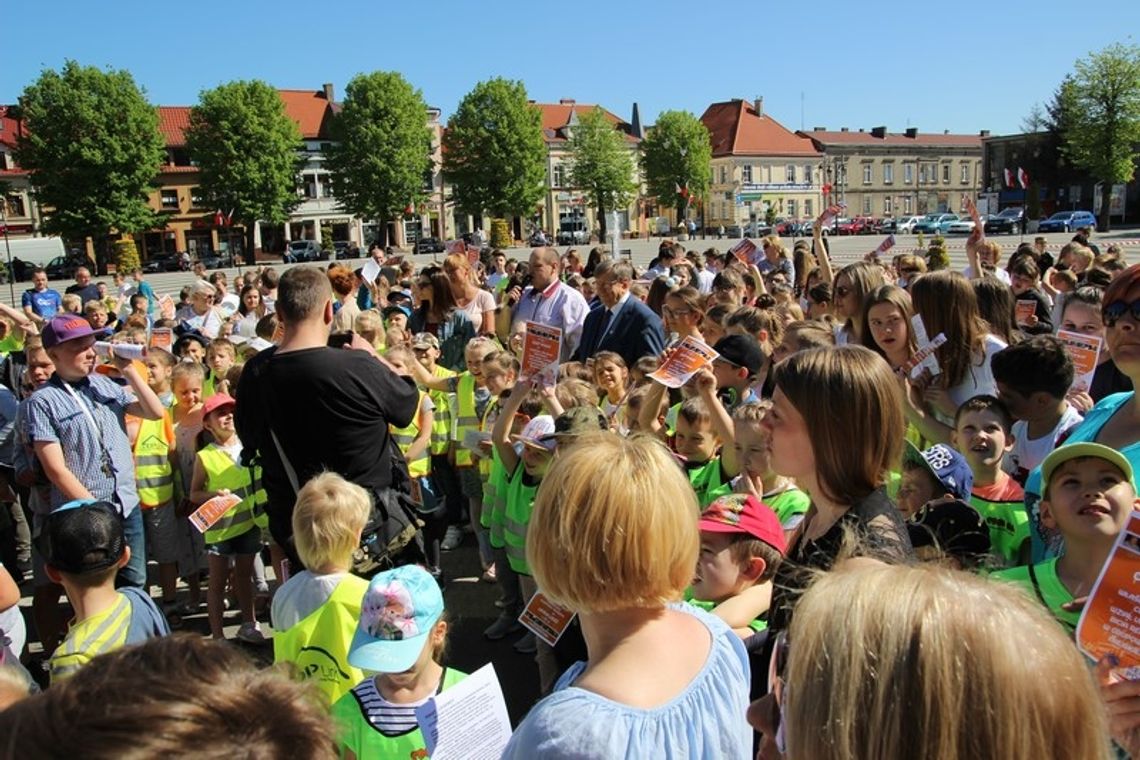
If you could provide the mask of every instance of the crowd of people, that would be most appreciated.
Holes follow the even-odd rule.
[[[38,269],[19,309],[0,305],[0,481],[0,756],[33,757],[79,752],[95,757],[236,749],[263,756],[426,757],[429,743],[415,709],[467,677],[451,665],[447,597],[466,593],[445,576],[443,557],[473,535],[484,581],[499,589],[485,637],[535,657],[541,698],[515,728],[502,757],[915,758],[1140,756],[1140,682],[1123,679],[1111,654],[1093,663],[1072,641],[1080,613],[1134,507],[1140,454],[1140,266],[1080,235],[1055,252],[1041,239],[1009,253],[977,231],[966,241],[968,268],[955,272],[935,249],[833,264],[819,227],[789,250],[779,237],[703,253],[666,239],[645,271],[596,247],[587,254],[541,246],[520,262],[499,251],[457,250],[425,268],[376,248],[360,270],[337,263],[196,279],[176,297],[157,295],[140,274],[94,285],[85,269],[62,297]],[[224,642],[228,605],[237,609],[241,642],[265,643],[269,621],[276,667],[257,671]],[[566,613],[565,629],[546,637],[519,621],[538,599]],[[529,331],[558,335],[558,360],[541,372],[526,362]],[[29,586],[45,672],[27,650],[20,585]],[[673,383],[661,368],[696,345],[714,356]],[[177,632],[204,604],[213,642]],[[1073,334],[1100,346],[1093,363],[1074,362]]]

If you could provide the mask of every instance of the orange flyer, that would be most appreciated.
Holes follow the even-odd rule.
[[[556,379],[561,354],[562,330],[535,322],[527,322],[521,362],[520,380],[538,379],[543,383],[553,383]]]
[[[1016,302],[1016,325],[1027,325],[1029,318],[1035,314],[1036,310],[1037,302],[1031,299],[1026,300],[1018,299]]]
[[[569,626],[574,617],[575,613],[550,600],[539,590],[529,601],[518,619],[521,624],[532,632],[550,646],[554,646]]]
[[[206,501],[193,513],[189,517],[190,521],[199,532],[204,533],[224,516],[227,511],[240,502],[241,498],[233,494],[216,496]]]
[[[1090,387],[1094,376],[1103,342],[1099,336],[1088,335],[1064,330],[1057,330],[1057,336],[1062,342],[1074,365],[1074,381],[1071,387],[1075,390],[1087,392]]]
[[[719,356],[714,350],[701,341],[691,337],[686,337],[670,351],[662,365],[648,377],[670,388],[680,388],[702,368],[710,363]]]
[[[164,319],[174,319],[176,312],[176,305],[173,298],[168,294],[164,294],[158,298],[158,304],[160,309],[161,317]]]
[[[749,238],[745,238],[732,247],[729,252],[742,262],[746,264],[758,264],[762,254],[757,246]]]
[[[1130,680],[1140,677],[1140,511],[1133,511],[1125,528],[1117,538],[1116,543],[1092,590],[1077,626],[1076,637],[1078,648],[1093,660],[1098,661],[1108,654],[1113,654],[1119,659],[1119,667],[1113,669]]]
[[[172,350],[173,338],[173,331],[169,328],[153,328],[151,334],[149,344],[151,348],[159,348],[169,352]]]

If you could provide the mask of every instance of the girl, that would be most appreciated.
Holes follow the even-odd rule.
[[[544,595],[578,615],[588,651],[588,661],[575,664],[561,676],[553,692],[534,707],[520,725],[503,753],[503,758],[550,758],[589,757],[668,757],[682,747],[687,757],[751,757],[752,733],[741,718],[748,699],[749,665],[742,643],[722,620],[678,601],[694,575],[699,547],[694,490],[666,448],[651,438],[593,434],[555,458],[536,497],[526,541],[526,558]]]
[[[1011,261],[1008,268],[1013,293],[1017,301],[1033,301],[1035,310],[1022,322],[1017,325],[1021,330],[1031,335],[1053,333],[1053,325],[1051,315],[1051,305],[1040,290],[1040,270],[1032,255],[1018,253]]]
[[[1060,329],[1105,339],[1105,328],[1101,313],[1103,294],[1099,288],[1084,286],[1069,294],[1065,301]],[[1098,364],[1088,393],[1070,392],[1068,400],[1084,413],[1106,396],[1133,390],[1132,381],[1119,370],[1109,351],[1102,347],[1098,359]]]
[[[1021,339],[1021,335],[1016,325],[1016,306],[1014,293],[1009,287],[993,277],[988,275],[971,281],[978,303],[979,311],[987,326],[988,332],[1009,345]]]
[[[437,267],[427,267],[416,279],[420,306],[409,319],[408,330],[413,334],[424,332],[434,335],[440,343],[440,365],[461,373],[466,370],[465,349],[469,340],[475,337],[475,329],[466,312],[459,308],[453,296],[450,279],[444,271]]]
[[[690,337],[704,341],[700,326],[705,314],[702,297],[697,289],[690,286],[672,291],[666,295],[660,311],[670,342],[674,342],[674,334],[677,340]]]
[[[332,716],[339,732],[339,743],[342,759],[427,757],[426,743],[415,715],[415,708],[425,703],[437,694],[461,681],[466,674],[442,665],[448,628],[444,615],[443,599],[438,583],[425,571],[413,564],[380,573],[371,580],[362,601],[360,619],[348,656],[349,664],[366,672],[374,673],[333,704]]]
[[[667,295],[678,289],[676,281],[670,276],[660,275],[651,282],[646,300],[646,304],[655,314],[662,315],[665,302]]]
[[[818,320],[832,316],[834,310],[832,304],[833,296],[830,284],[825,282],[822,282],[809,286],[807,292],[807,301],[808,305],[807,318],[813,320]]]
[[[622,408],[625,401],[629,382],[629,374],[626,364],[619,354],[608,351],[602,351],[595,355],[593,364],[594,382],[600,393],[604,394],[601,403],[601,409],[612,425],[618,424],[618,431],[623,434],[627,432],[624,428]]]
[[[356,317],[360,314],[361,310],[357,304],[356,291],[356,280],[352,271],[346,267],[335,263],[329,269],[327,273],[334,295],[334,305],[335,313],[331,329],[334,332],[352,331]]]
[[[773,349],[772,362],[775,364],[795,353],[812,348],[828,346],[834,346],[834,332],[829,323],[822,321],[806,320],[791,323],[785,329],[781,343]]]
[[[834,280],[834,313],[841,323],[836,335],[837,346],[849,343],[859,344],[864,326],[862,322],[862,311],[863,301],[867,294],[876,288],[886,284],[882,267],[866,262],[856,262],[840,269]]]
[[[910,327],[910,320],[913,314],[910,296],[905,290],[893,285],[884,285],[871,292],[865,300],[862,317],[865,328],[861,341],[862,345],[874,351],[884,358],[894,371],[898,371],[906,366],[916,349],[915,340]]]
[[[475,276],[468,258],[465,254],[453,253],[444,259],[443,269],[447,277],[452,295],[457,307],[464,312],[477,335],[493,335],[495,326],[494,314],[495,308],[495,300],[491,293],[478,287],[475,283]]]
[[[254,285],[246,285],[241,291],[240,303],[237,312],[231,319],[237,322],[235,331],[238,335],[248,338],[255,338],[257,322],[271,311],[263,300],[259,288]]]

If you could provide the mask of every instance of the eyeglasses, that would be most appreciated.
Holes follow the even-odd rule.
[[[783,676],[786,669],[788,656],[788,643],[786,632],[780,632],[776,637],[769,664],[768,679],[768,693],[773,696],[774,706],[774,714],[772,724],[776,732],[774,740],[779,752],[784,755],[787,751],[786,727],[783,715],[788,688]]]
[[[1103,320],[1106,327],[1113,327],[1119,319],[1123,318],[1126,314],[1130,314],[1134,321],[1140,322],[1140,299],[1129,303],[1122,300],[1118,300],[1103,307]]]
[[[662,306],[662,314],[665,316],[675,317],[684,316],[692,313],[692,310],[688,308],[676,309],[676,310],[666,306]]]
[[[837,286],[834,291],[836,296],[840,298],[844,298],[853,292],[853,289],[848,287],[842,286]]]

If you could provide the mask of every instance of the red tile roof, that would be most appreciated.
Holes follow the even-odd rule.
[[[164,138],[167,147],[186,147],[185,131],[189,126],[190,107],[182,106],[158,106],[159,130]]]
[[[741,155],[750,156],[819,156],[812,141],[789,130],[770,116],[758,114],[752,102],[735,99],[727,102],[715,103],[707,108],[701,119],[710,133],[713,157]]]
[[[969,147],[981,149],[983,140],[979,134],[918,133],[915,137],[908,137],[904,134],[887,132],[883,137],[877,137],[871,131],[860,132],[824,131],[805,131],[798,133],[822,144],[881,146],[914,146]]]
[[[559,103],[557,104],[531,103],[540,110],[542,115],[542,129],[547,140],[553,142],[563,141],[567,138],[558,133],[569,124],[572,113],[576,113],[578,118],[600,106],[575,102]],[[604,116],[616,126],[621,128],[628,141],[637,142],[636,138],[629,134],[630,125],[607,109],[602,108]]]
[[[279,90],[286,112],[298,125],[303,139],[317,139],[328,136],[328,121],[333,111],[337,110],[337,104],[330,105],[323,91]],[[185,131],[189,125],[190,106],[159,106],[159,127],[168,147],[185,147]]]
[[[19,122],[8,116],[8,110],[10,106],[4,105],[0,105],[0,143],[14,149],[18,133]]]

